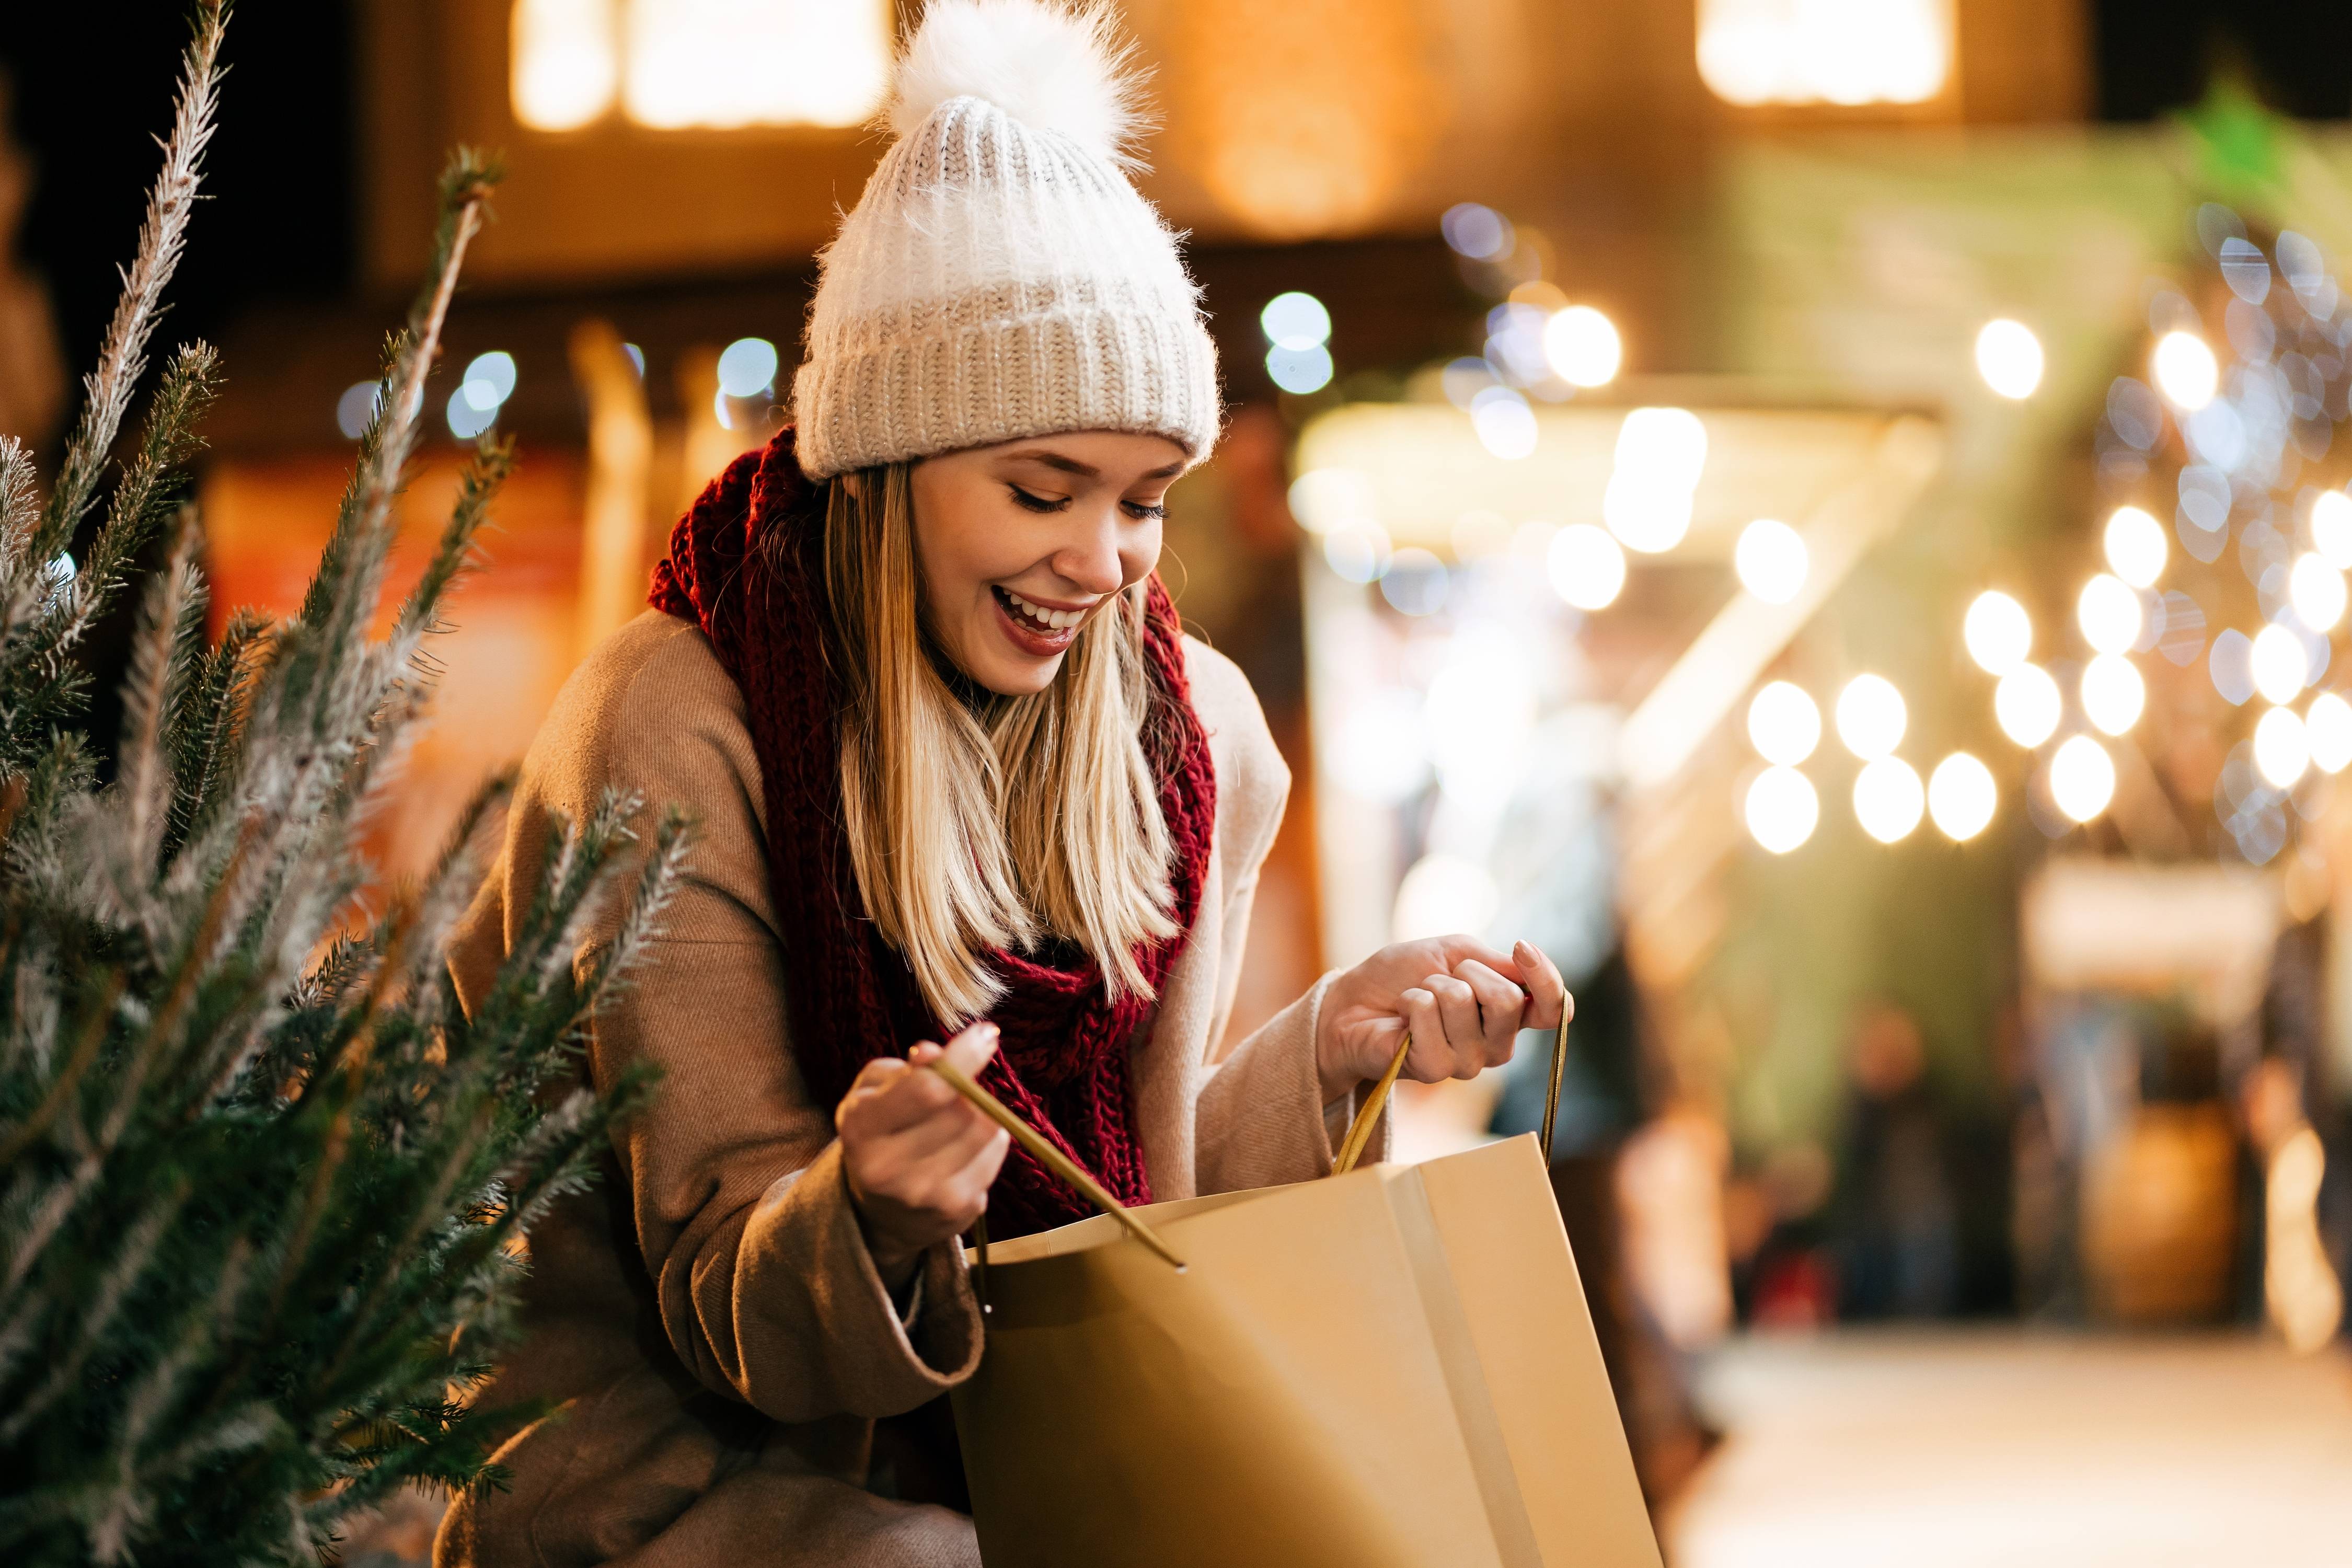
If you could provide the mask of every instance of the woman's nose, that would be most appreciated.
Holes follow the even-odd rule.
[[[1117,592],[1124,585],[1116,521],[1107,518],[1075,533],[1054,556],[1052,563],[1055,571],[1084,594],[1105,596]]]

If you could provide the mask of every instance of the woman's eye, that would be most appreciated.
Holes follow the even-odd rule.
[[[1165,503],[1151,503],[1124,502],[1123,507],[1129,515],[1139,521],[1156,521],[1164,519],[1166,512]]]
[[[1042,513],[1051,513],[1065,510],[1069,504],[1068,498],[1049,499],[1034,494],[1016,485],[1009,485],[1008,489],[1016,504],[1028,510]]]

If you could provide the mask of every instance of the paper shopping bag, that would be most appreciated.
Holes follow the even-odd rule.
[[[990,1568],[1348,1563],[1353,1568],[1658,1568],[1660,1561],[1565,1234],[1533,1138],[1523,1137],[1413,1167],[1376,1165],[1320,1182],[1157,1205],[1134,1210],[1186,1264],[1181,1273],[1103,1216],[989,1248],[987,1347],[978,1371],[952,1398],[983,1559]]]

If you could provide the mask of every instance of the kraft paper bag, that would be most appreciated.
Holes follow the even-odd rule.
[[[1135,1210],[1187,1264],[1181,1273],[1103,1216],[988,1248],[988,1344],[977,1373],[952,1397],[982,1554],[989,1568],[1346,1563],[1354,1568],[1660,1568],[1653,1537],[1569,1245],[1532,1136],[1412,1166],[1374,1165],[1319,1182],[1151,1205]]]

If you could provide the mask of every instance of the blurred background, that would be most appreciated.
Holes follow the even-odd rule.
[[[1189,623],[1252,677],[1297,783],[1259,895],[1237,1030],[1390,939],[1461,929],[1538,941],[1580,994],[1554,1177],[1643,1480],[1675,1564],[2342,1563],[2352,1550],[2352,1401],[2342,1287],[2352,1249],[2352,790],[2346,570],[2352,567],[2352,308],[2334,275],[2352,247],[2352,9],[2288,0],[1126,0],[1160,124],[1143,189],[1192,240],[1233,409],[1216,459],[1175,489],[1163,571]],[[435,171],[453,142],[502,148],[509,170],[431,393],[439,429],[407,499],[419,539],[438,530],[465,441],[494,426],[521,442],[483,574],[461,597],[436,727],[381,832],[388,865],[415,865],[484,772],[517,758],[582,649],[634,613],[671,521],[720,465],[776,428],[820,247],[883,149],[869,129],[910,0],[241,0],[212,182],[165,331],[220,342],[230,374],[201,482],[217,605],[290,609],[311,568],[365,417],[382,339],[423,265]],[[129,256],[183,29],[175,4],[61,6],[0,43],[0,429],[53,450]],[[1538,1125],[1545,1051],[1506,1072],[1406,1097],[1399,1157],[1422,1157]],[[366,1568],[419,1559],[428,1509],[346,1553]]]

